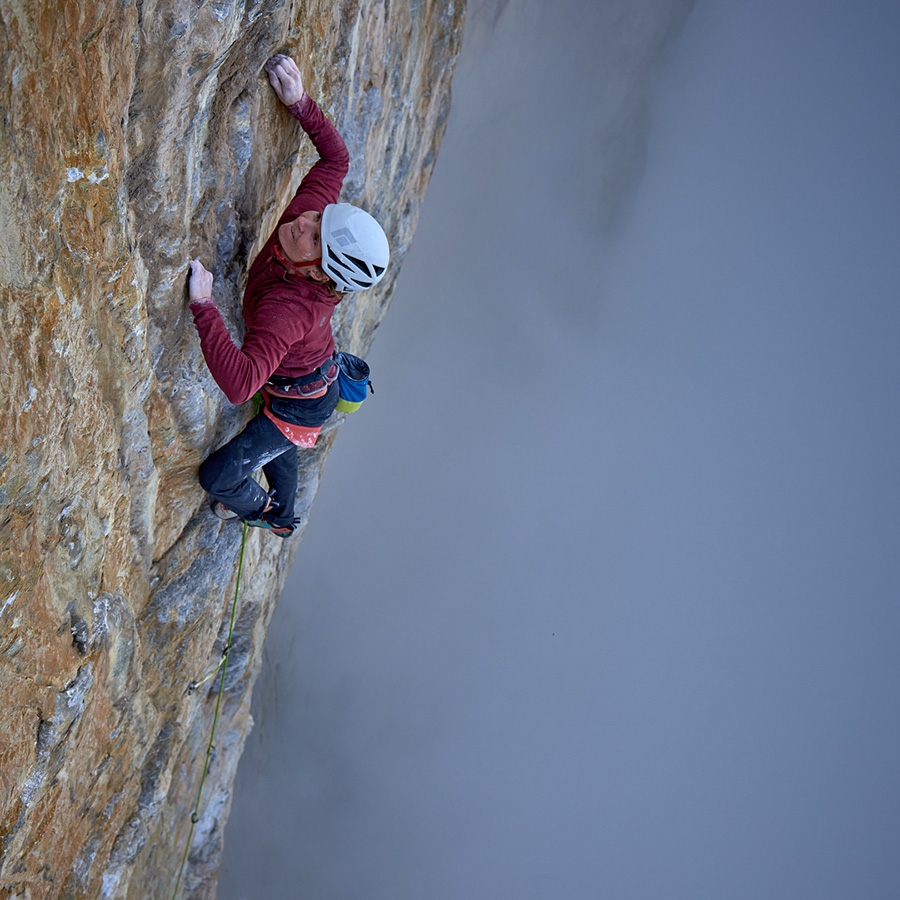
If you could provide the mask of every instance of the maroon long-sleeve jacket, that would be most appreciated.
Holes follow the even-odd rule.
[[[349,167],[349,155],[343,139],[315,102],[305,94],[298,103],[288,108],[311,139],[320,157],[303,179],[293,199],[280,218],[278,224],[251,266],[243,301],[243,315],[246,328],[242,345],[238,347],[230,338],[215,303],[201,301],[192,303],[191,308],[200,338],[202,351],[214,379],[232,403],[239,404],[251,398],[272,375],[296,377],[312,372],[334,353],[334,343],[331,326],[332,314],[341,297],[333,295],[327,287],[292,274],[273,256],[278,240],[278,226],[308,211],[323,211],[326,205],[336,202]]]

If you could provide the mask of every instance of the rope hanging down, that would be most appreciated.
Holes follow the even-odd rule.
[[[203,770],[195,804],[191,816],[191,824],[171,900],[176,900],[192,840],[194,828],[199,819],[199,810],[203,788],[209,769],[214,739],[218,722],[223,694],[226,674],[236,616],[238,596],[240,587],[248,527],[245,521],[243,528],[234,596],[231,610],[228,634],[222,658],[216,668],[199,682],[192,682],[187,689],[190,693],[214,676],[220,665],[222,670],[212,726],[206,753]]]

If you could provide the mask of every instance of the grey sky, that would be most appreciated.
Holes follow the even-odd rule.
[[[896,898],[900,883],[900,662],[900,478],[896,469],[900,442],[900,61],[900,9],[893,3],[699,2],[666,54],[653,50],[680,4],[664,1],[548,4],[511,0],[492,26],[492,4],[473,4],[446,137],[414,244],[370,358],[377,394],[343,427],[271,634],[226,841],[219,900],[270,898],[665,900]]]

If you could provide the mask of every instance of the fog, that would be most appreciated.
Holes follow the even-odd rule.
[[[369,356],[377,394],[343,425],[273,624],[226,837],[219,900],[270,898],[665,900],[895,898],[900,880],[899,734],[900,447],[900,272],[900,9],[893,3],[702,2],[693,7],[668,0],[545,3],[471,3],[447,134],[392,305]]]

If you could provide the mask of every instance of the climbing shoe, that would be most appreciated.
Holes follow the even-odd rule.
[[[211,510],[215,516],[223,520],[227,520],[238,517],[236,513],[217,500],[213,500],[211,504]]]
[[[283,539],[288,538],[295,530],[300,519],[294,519],[292,523],[287,525],[278,525],[268,520],[263,512],[261,517],[257,519],[247,519],[243,520],[249,527],[257,527],[269,530],[275,535]]]
[[[277,524],[273,522],[268,518],[268,514],[275,504],[274,491],[269,491],[267,503],[264,509],[255,519],[242,519],[248,526],[262,528],[270,531],[279,538],[286,539],[294,532],[299,519],[293,519],[291,523],[286,525]]]
[[[301,519],[295,518],[290,524],[280,525],[272,522],[267,518],[267,514],[274,505],[274,498],[270,493],[265,509],[255,518],[242,519],[249,527],[257,527],[269,530],[277,536],[283,539],[289,537],[294,531]],[[213,500],[211,507],[213,514],[219,518],[225,520],[240,518],[238,514],[217,500]]]

